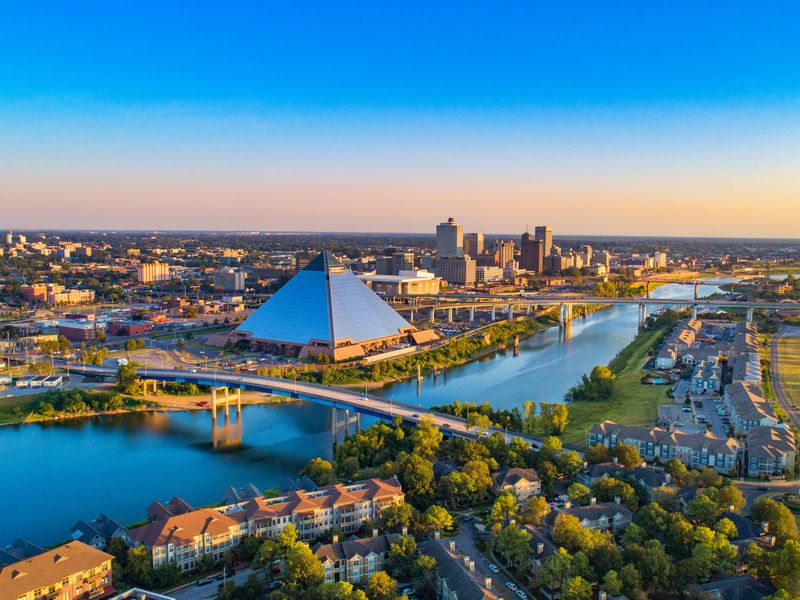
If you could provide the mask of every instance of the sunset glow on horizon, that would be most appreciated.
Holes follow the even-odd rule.
[[[612,9],[580,2],[556,9],[531,8],[523,2],[492,13],[490,5],[307,5],[303,11],[243,2],[234,10],[200,3],[190,11],[144,2],[134,8],[99,11],[56,4],[47,11],[26,6],[7,9],[0,25],[0,200],[3,228],[165,229],[431,232],[431,224],[453,214],[469,230],[516,232],[533,223],[550,222],[555,230],[574,234],[752,237],[798,237],[800,226],[800,44],[792,25],[800,15],[796,5],[698,7],[692,3],[655,5],[615,4]]]

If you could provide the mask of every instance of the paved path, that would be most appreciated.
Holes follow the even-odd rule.
[[[779,340],[785,336],[800,336],[800,328],[782,325],[776,335],[772,337],[771,346],[770,373],[771,385],[777,401],[788,415],[791,422],[796,428],[800,429],[800,411],[792,403],[786,394],[783,385],[780,374],[779,363]]]
[[[204,600],[217,597],[216,596],[223,581],[215,579],[215,582],[202,586],[198,586],[194,583],[188,585],[166,594],[173,597],[177,600]],[[239,585],[243,585],[247,580],[249,576],[255,572],[254,570],[249,568],[237,569],[235,575],[226,579],[226,581],[232,581]],[[263,569],[258,570],[259,579],[263,581]]]

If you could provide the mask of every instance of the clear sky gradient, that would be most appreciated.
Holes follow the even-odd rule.
[[[19,2],[0,6],[0,227],[394,231],[432,231],[435,223],[453,215],[469,230],[512,232],[549,222],[557,233],[799,237],[800,216],[800,5],[793,2],[251,2],[161,2]]]

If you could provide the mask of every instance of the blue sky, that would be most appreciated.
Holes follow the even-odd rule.
[[[270,229],[427,231],[451,213],[471,229],[512,232],[544,219],[563,232],[795,236],[800,229],[800,117],[800,6],[790,3],[632,2],[510,3],[445,2],[359,3],[53,2],[0,7],[0,197],[9,226],[51,226]],[[674,206],[673,214],[655,224],[642,213],[642,205]],[[115,201],[143,209],[125,218],[106,208]],[[162,214],[157,224],[145,216],[155,209]]]

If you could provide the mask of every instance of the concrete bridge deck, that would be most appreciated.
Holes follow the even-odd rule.
[[[465,419],[432,411],[429,409],[392,401],[382,397],[343,389],[290,380],[243,374],[228,371],[194,370],[188,371],[178,370],[141,368],[139,372],[140,379],[170,382],[192,383],[217,387],[224,387],[287,396],[342,410],[351,410],[361,414],[388,420],[401,417],[405,423],[416,424],[424,417],[430,417],[446,436],[456,436],[471,439],[478,438],[478,431],[467,428]],[[116,376],[117,368],[103,366],[77,365],[70,368],[70,372],[92,376],[110,377]],[[537,437],[508,432],[508,440],[518,436],[535,448],[539,448],[543,440]],[[485,434],[497,432],[505,435],[505,430],[491,427]]]

